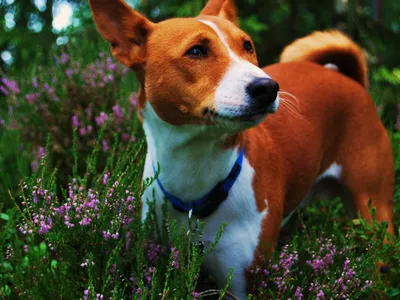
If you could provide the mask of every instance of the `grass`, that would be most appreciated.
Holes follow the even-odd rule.
[[[140,218],[141,179],[146,147],[139,121],[136,116],[136,84],[132,74],[117,64],[104,52],[104,44],[82,43],[79,48],[70,48],[53,56],[54,63],[44,69],[39,67],[2,81],[3,95],[0,107],[0,298],[46,299],[50,298],[79,299],[127,298],[138,299],[201,299],[212,293],[221,298],[229,295],[226,289],[209,291],[214,286],[200,268],[205,255],[213,249],[201,249],[193,223],[188,234],[177,227],[166,211],[162,231],[155,226],[157,216],[153,215],[143,225]],[[400,297],[400,265],[399,240],[384,244],[385,226],[377,223],[369,224],[360,219],[352,220],[346,219],[340,200],[331,201],[317,202],[299,213],[286,227],[278,249],[266,267],[251,270],[257,277],[258,296],[253,299],[331,299],[335,298],[364,299],[372,294],[376,298]],[[387,105],[397,106],[396,73],[380,69],[373,72],[371,91],[390,132],[396,163],[395,227],[400,230],[400,133],[396,132],[398,113],[388,121],[384,114]],[[390,265],[390,272],[378,273],[375,264],[378,260]],[[147,186],[154,178],[150,178],[142,183]]]

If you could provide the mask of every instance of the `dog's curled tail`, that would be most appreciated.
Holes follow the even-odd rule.
[[[365,57],[359,46],[344,34],[336,30],[329,31],[317,31],[305,37],[296,40],[285,48],[280,57],[280,62],[303,61],[311,61],[332,69],[338,69],[338,71],[360,83],[363,87],[367,87],[368,83],[368,74],[366,58]]]

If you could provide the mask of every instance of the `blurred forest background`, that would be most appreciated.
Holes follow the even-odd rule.
[[[284,46],[296,38],[307,34],[314,30],[338,28],[347,33],[369,52],[369,62],[374,66],[385,66],[391,69],[400,65],[400,1],[396,0],[280,0],[237,0],[242,28],[251,34],[256,41],[260,64],[265,64],[275,62]],[[72,43],[79,44],[82,39],[102,43],[94,27],[87,0],[0,0],[0,51],[1,55],[0,66],[3,72],[19,71],[40,60],[41,65],[48,63],[48,52],[60,47],[68,46]],[[149,0],[127,0],[129,4],[156,21],[175,16],[192,16],[197,14],[205,4],[206,0],[188,0],[184,1],[172,0],[163,1]]]
[[[256,44],[260,64],[264,65],[276,62],[284,46],[297,38],[308,34],[314,30],[337,28],[348,34],[366,50],[370,70],[371,92],[377,104],[384,103],[379,108],[382,112],[381,116],[386,126],[396,129],[400,128],[398,117],[400,113],[399,103],[400,69],[400,0],[394,0],[261,0],[236,0],[239,11],[241,27],[252,36]],[[108,46],[99,35],[94,25],[87,0],[0,0],[0,77],[28,77],[36,71],[37,66],[44,68],[55,65],[54,55],[63,51],[70,53],[77,49],[76,55],[82,57],[83,61],[91,61],[92,57],[102,51],[108,52]],[[172,17],[196,16],[207,0],[188,0],[184,1],[172,0],[126,0],[130,5],[144,14],[155,22]]]

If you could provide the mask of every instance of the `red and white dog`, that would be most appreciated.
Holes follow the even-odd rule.
[[[249,36],[238,28],[234,3],[230,0],[210,0],[198,17],[173,19],[154,24],[120,0],[89,0],[98,30],[111,45],[113,55],[125,65],[134,70],[140,83],[140,113],[147,139],[148,149],[143,178],[154,176],[155,166],[159,162],[161,172],[158,180],[145,191],[143,200],[157,198],[156,209],[159,214],[165,197],[170,201],[172,215],[183,224],[187,223],[188,213],[205,222],[203,238],[206,247],[212,242],[223,221],[229,223],[217,247],[205,260],[205,265],[221,286],[225,284],[230,267],[234,267],[234,277],[230,291],[242,300],[251,289],[251,277],[248,271],[254,265],[262,252],[261,245],[275,245],[283,220],[294,211],[324,177],[336,178],[351,191],[352,208],[364,218],[370,219],[368,204],[370,197],[377,210],[377,220],[388,222],[388,231],[393,234],[392,226],[394,175],[392,151],[388,136],[378,117],[373,103],[366,90],[367,70],[365,59],[358,46],[339,32],[319,32],[294,42],[284,50],[280,63],[259,69],[253,42]],[[143,201],[143,219],[147,215],[148,205]]]

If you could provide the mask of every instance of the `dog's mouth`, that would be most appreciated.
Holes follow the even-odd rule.
[[[258,123],[264,119],[268,112],[268,110],[266,109],[255,111],[244,111],[240,114],[236,115],[226,115],[219,113],[216,111],[212,109],[206,108],[203,112],[204,118],[206,119],[210,119],[214,121],[216,121],[220,120],[233,122],[248,123],[254,123],[252,124]]]

